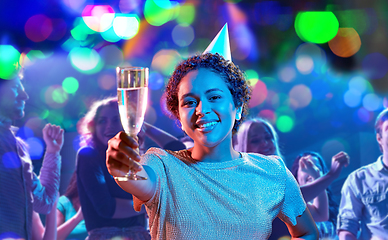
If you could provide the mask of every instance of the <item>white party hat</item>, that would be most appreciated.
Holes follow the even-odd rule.
[[[230,47],[228,30],[227,26],[227,22],[222,29],[221,29],[213,40],[203,53],[204,54],[209,52],[215,54],[213,53],[217,53],[221,55],[227,60],[232,61]]]

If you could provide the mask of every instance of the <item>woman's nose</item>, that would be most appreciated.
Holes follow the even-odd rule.
[[[208,113],[210,112],[210,106],[207,102],[203,101],[200,101],[197,107],[196,108],[196,113],[197,115],[201,115],[203,116]]]

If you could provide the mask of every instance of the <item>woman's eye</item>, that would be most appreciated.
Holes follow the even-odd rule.
[[[104,119],[102,119],[97,122],[98,124],[102,124],[106,123],[106,120]]]
[[[196,104],[197,103],[193,100],[186,100],[188,101],[184,101],[183,106],[192,106]]]
[[[221,98],[221,96],[217,95],[213,95],[215,96],[211,96],[210,99],[211,100],[216,100]]]

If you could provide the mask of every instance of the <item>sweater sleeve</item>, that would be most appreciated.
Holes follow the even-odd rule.
[[[39,178],[34,174],[33,175],[32,183],[33,205],[33,209],[37,212],[43,214],[48,214],[56,200],[58,191],[59,191],[60,181],[61,157],[58,152],[57,154],[50,153],[46,153],[44,159],[43,164],[41,168]]]

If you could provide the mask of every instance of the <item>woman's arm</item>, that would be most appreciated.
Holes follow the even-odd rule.
[[[32,240],[48,240],[57,239],[57,214],[56,209],[58,197],[58,194],[57,196],[57,200],[55,201],[53,206],[51,210],[46,216],[46,222],[45,220],[46,225],[44,227],[43,225],[40,218],[39,214],[37,212],[33,211],[32,222]]]
[[[288,229],[292,237],[291,239],[295,239],[293,240],[299,239],[318,240],[319,234],[314,221],[307,207],[306,208],[302,215],[296,218],[297,222],[295,226],[291,224],[286,223]]]
[[[326,190],[323,190],[322,192],[318,194],[318,196],[314,199],[312,203],[307,203],[307,206],[315,222],[327,221],[329,217],[329,207],[328,198]],[[320,170],[314,163],[310,158],[310,156],[304,156],[306,157],[302,157],[299,161],[299,169],[310,176],[312,182],[313,182],[317,179],[322,176],[322,172]]]
[[[57,240],[65,240],[74,229],[83,219],[82,211],[81,207],[80,207],[75,215],[71,218],[66,221],[65,222],[65,218],[63,215],[61,211],[57,210],[57,221],[58,229],[57,227],[58,233],[57,232],[58,237]]]
[[[349,157],[346,153],[342,152],[339,153],[332,157],[332,162],[331,167],[329,172],[321,177],[312,182],[300,187],[304,200],[307,202],[311,201],[321,193],[336,179],[337,179],[341,172],[342,168],[348,166],[349,162]]]
[[[131,169],[141,176],[147,177],[147,180],[131,181],[116,181],[121,188],[127,192],[132,194],[140,200],[143,201],[147,201],[154,195],[156,187],[156,176],[154,172],[151,168],[144,166],[138,163],[140,160],[140,156],[137,154],[136,149],[139,146],[135,139],[129,136],[123,132],[120,132],[113,138],[109,140],[108,145],[108,149],[106,153],[106,164],[109,172],[112,176],[117,177],[122,177]]]

